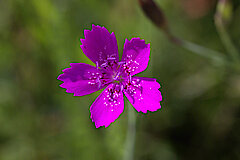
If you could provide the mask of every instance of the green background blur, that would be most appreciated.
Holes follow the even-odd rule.
[[[79,38],[84,38],[83,33],[84,29],[91,29],[92,24],[103,25],[110,31],[115,33],[118,41],[120,55],[121,55],[125,38],[141,37],[151,44],[151,55],[148,69],[139,76],[156,78],[162,87],[161,91],[163,96],[162,109],[156,112],[146,114],[136,113],[137,121],[136,146],[134,156],[136,160],[200,160],[204,159],[215,160],[235,160],[240,158],[240,74],[208,60],[170,43],[161,31],[159,31],[143,13],[137,0],[0,0],[0,160],[115,160],[122,159],[124,149],[127,127],[127,112],[126,107],[121,117],[107,128],[96,129],[90,118],[89,107],[100,92],[82,97],[74,97],[59,86],[60,82],[56,79],[63,69],[73,62],[79,62],[92,64],[81,51]],[[213,19],[217,2],[213,0],[156,0],[157,4],[163,9],[173,32],[180,37],[227,54],[217,34]],[[240,48],[240,2],[236,0],[233,3],[233,13],[231,22],[228,26],[233,41],[238,49]]]

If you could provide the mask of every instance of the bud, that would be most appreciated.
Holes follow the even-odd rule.
[[[229,23],[232,17],[232,5],[230,1],[228,0],[219,0],[218,4],[217,5],[217,11],[215,16],[217,16],[214,18],[219,19],[222,21],[224,22],[222,23]]]
[[[157,27],[163,31],[171,42],[177,45],[182,45],[182,41],[178,38],[173,35],[170,31],[167,21],[163,12],[162,11],[156,4],[153,0],[138,0],[141,7],[145,14]]]
[[[141,7],[145,14],[155,25],[161,29],[162,29],[166,32],[168,32],[168,28],[167,21],[166,21],[164,13],[162,11],[156,4],[153,0],[138,0]]]

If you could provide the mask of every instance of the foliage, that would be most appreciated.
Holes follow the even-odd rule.
[[[158,159],[169,160],[176,160],[180,159],[189,160],[216,159],[221,160],[240,159],[239,149],[240,139],[240,124],[239,120],[240,108],[240,74],[232,68],[209,60],[173,44],[167,40],[166,36],[145,17],[137,0],[40,0],[9,0],[0,2],[0,130],[0,160],[88,160],[94,159],[105,160],[122,159],[127,124],[127,114],[126,109],[119,119],[107,128],[96,129],[89,116],[89,105],[100,92],[82,97],[74,97],[70,94],[66,95],[60,87],[57,78],[63,68],[70,67],[66,65],[75,62],[91,63],[84,55],[79,47],[84,28],[90,28],[92,23],[103,25],[109,30],[115,32],[119,46],[123,46],[124,38],[141,37],[151,44],[151,57],[149,66],[146,72],[141,73],[141,77],[153,77],[159,80],[163,97],[162,109],[158,112],[150,113],[146,115],[138,114],[137,119],[137,135],[135,155],[135,159],[150,160]],[[228,54],[219,37],[213,20],[215,13],[216,3],[203,3],[208,1],[201,0],[201,5],[207,5],[200,15],[194,17],[188,14],[198,9],[187,11],[188,7],[184,7],[188,0],[177,1],[173,0],[159,0],[155,2],[161,6],[168,20],[169,25],[173,33],[184,39],[191,41],[220,52],[227,56]],[[239,28],[240,18],[240,1],[234,0],[231,20],[226,27],[233,42],[239,53],[240,45],[240,32]],[[192,8],[200,6],[192,5]]]

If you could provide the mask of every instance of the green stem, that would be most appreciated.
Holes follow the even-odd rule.
[[[133,160],[134,158],[135,139],[136,131],[136,116],[133,108],[129,102],[128,103],[127,107],[128,109],[128,127],[126,140],[125,144],[125,148],[123,160]]]
[[[239,60],[239,55],[237,50],[233,44],[233,43],[230,38],[229,35],[226,30],[221,21],[222,20],[215,20],[215,24],[219,35],[227,51],[230,55],[233,61],[238,62]]]
[[[171,42],[179,46],[180,46],[185,49],[192,52],[193,53],[206,58],[213,60],[215,62],[222,63],[220,64],[225,64],[229,63],[225,55],[219,52],[202,46],[185,40],[178,38],[171,34],[170,31],[168,31],[164,33],[166,34],[166,35]]]
[[[192,51],[192,53],[194,53],[203,57],[205,57],[212,60],[214,63],[215,61],[217,65],[218,64],[229,67],[235,71],[235,72],[240,73],[240,65],[236,63],[231,63],[231,62],[227,60],[226,56],[221,53],[214,50],[209,49],[199,45],[195,44],[191,42],[185,41],[182,40],[180,46],[190,51]]]
[[[233,61],[235,62],[239,62],[239,55],[238,51],[235,47],[225,27],[222,16],[223,13],[218,9],[216,13],[214,18],[215,22],[215,24],[216,28],[221,40],[227,51],[230,55]],[[221,8],[220,6],[224,6],[225,5],[227,1],[225,0],[219,0],[218,5],[217,9],[218,8]]]
[[[226,56],[225,56],[221,53],[214,50],[212,50],[208,48],[206,48],[202,46],[198,45],[188,41],[182,40],[181,42],[181,46],[186,49],[194,53],[203,57],[209,58],[210,59],[216,62],[223,63],[221,64],[226,63],[227,63],[226,58]]]

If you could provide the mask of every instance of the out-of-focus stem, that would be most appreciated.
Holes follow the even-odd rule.
[[[227,57],[223,55],[224,54],[218,52],[190,42],[178,38],[171,33],[167,20],[162,10],[154,1],[155,0],[138,0],[141,7],[146,16],[161,30],[166,34],[169,40],[173,43],[190,51],[198,55],[205,57],[214,61],[223,63],[227,63]]]
[[[226,58],[226,56],[222,55],[224,54],[218,52],[214,50],[209,49],[191,42],[182,40],[181,46],[186,49],[190,51],[203,57],[209,58],[210,59],[214,61],[222,64],[227,63]]]
[[[235,62],[239,62],[239,55],[238,51],[235,47],[225,27],[223,20],[223,10],[222,12],[219,8],[225,7],[227,0],[219,0],[218,3],[217,8],[218,8],[214,18],[215,22],[215,25],[222,42],[225,47],[227,51],[230,55],[233,61]]]
[[[219,52],[202,46],[185,40],[183,40],[174,36],[169,32],[165,32],[165,33],[170,41],[175,44],[189,51],[198,55],[212,60],[221,64],[225,64],[228,63],[225,55]]]
[[[134,158],[135,139],[136,131],[136,116],[133,108],[129,102],[127,102],[128,106],[127,104],[128,112],[128,127],[126,140],[125,145],[125,149],[124,153],[123,160],[133,160]]]

